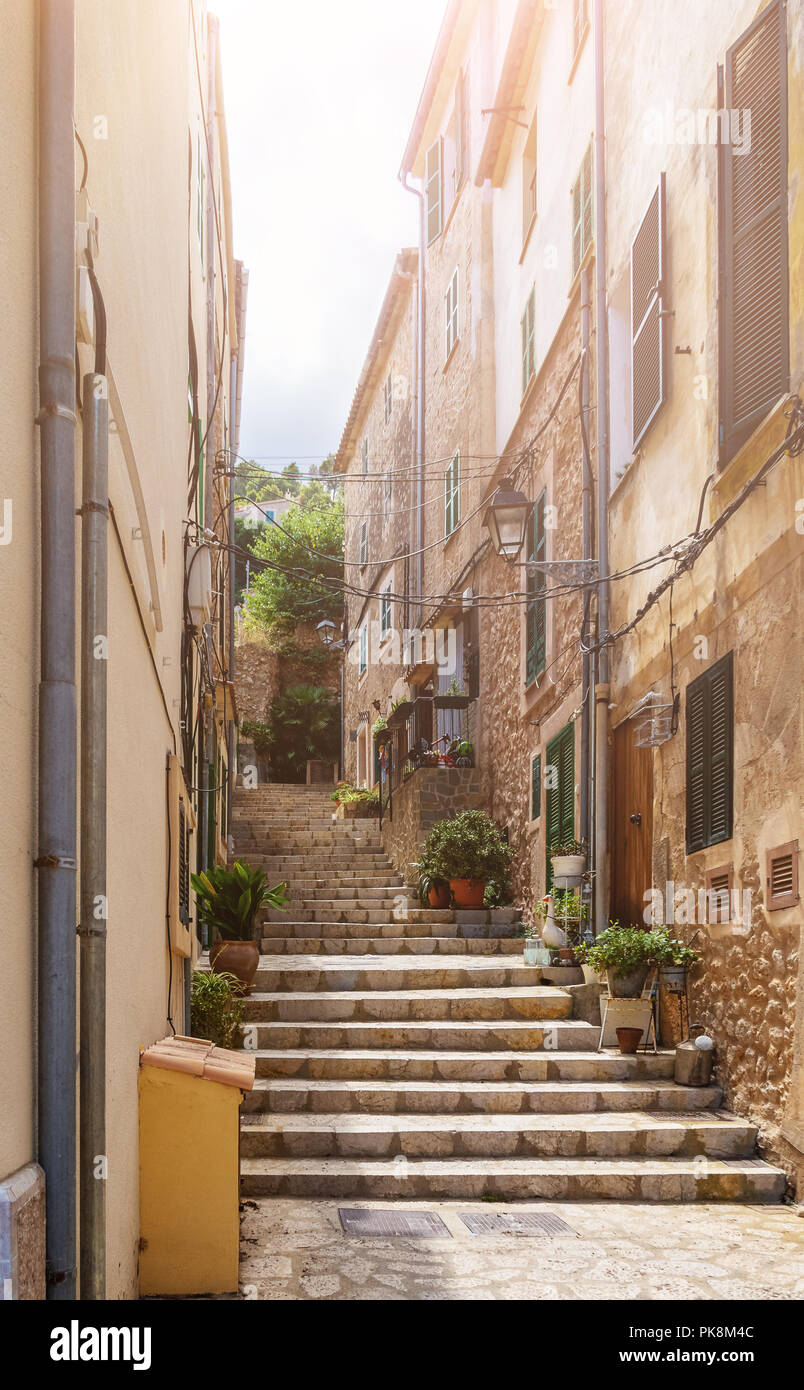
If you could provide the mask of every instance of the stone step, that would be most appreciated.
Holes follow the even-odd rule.
[[[307,1078],[315,1080],[360,1080],[512,1082],[672,1082],[675,1052],[671,1051],[624,1056],[616,1052],[539,1052],[531,1055],[513,1051],[440,1051],[356,1048],[339,1050],[322,1048],[285,1048],[273,1051],[261,1047],[256,1053],[257,1075],[264,1078]],[[712,1092],[718,1088],[679,1088],[674,1085],[666,1090],[676,1096],[681,1091],[687,1098],[703,1095],[707,1098],[702,1107],[693,1102],[686,1109],[709,1108]]]
[[[400,876],[388,872],[366,873],[354,873],[350,871],[335,871],[325,876],[309,871],[305,873],[294,873],[292,883],[293,891],[303,896],[308,889],[345,887],[354,889],[358,892],[364,889],[393,887],[395,889],[406,888]]]
[[[517,962],[493,962],[481,957],[464,957],[452,963],[433,955],[415,956],[405,955],[379,959],[353,954],[332,958],[319,955],[261,956],[255,980],[256,991],[265,993],[292,992],[378,991],[477,990],[523,987],[533,988],[532,968]]]
[[[785,1185],[784,1174],[758,1159],[641,1158],[587,1158],[475,1159],[413,1160],[244,1158],[241,1163],[241,1192],[244,1197],[275,1196],[348,1198],[463,1199],[497,1196],[505,1200],[544,1198],[557,1201],[622,1200],[638,1202],[729,1201],[759,1203],[780,1201]]]
[[[294,877],[290,885],[291,900],[306,905],[317,906],[320,901],[334,901],[361,906],[373,903],[392,905],[397,902],[413,905],[418,903],[418,896],[411,889],[400,884],[392,884],[385,881],[369,886],[358,886],[346,879],[339,881],[330,880],[319,886],[307,886]]]
[[[305,937],[297,935],[286,937],[262,937],[261,949],[264,954],[281,955],[311,954],[338,955],[354,953],[385,956],[402,954],[407,955],[510,955],[522,957],[523,943],[521,939],[510,937],[492,937],[472,939],[445,936],[413,937],[350,938],[341,936]],[[320,924],[301,924],[305,926],[316,927]],[[281,925],[279,918],[274,926]],[[345,924],[330,924],[336,927]]]
[[[531,1158],[708,1156],[722,1159],[751,1157],[756,1139],[757,1128],[724,1113],[667,1115],[625,1112],[582,1115],[495,1114],[359,1115],[263,1115],[247,1117],[241,1129],[241,1155],[246,1158],[366,1157],[387,1159],[401,1155],[411,1159],[496,1157],[500,1159]]]
[[[372,923],[370,927],[372,942],[421,938],[449,938],[458,941],[480,941],[500,938],[515,939],[520,953],[524,946],[523,939],[514,935],[516,929],[511,926],[465,925],[448,920],[435,923],[422,923],[402,919],[384,923]],[[328,922],[298,921],[290,914],[272,913],[270,920],[263,913],[262,920],[270,926],[269,938],[275,931],[280,931],[284,937],[296,937],[300,940],[322,938],[354,939],[353,952],[360,952],[357,942],[366,940],[366,923],[336,921]],[[538,967],[531,967],[535,975]]]
[[[443,910],[415,908],[404,903],[398,907],[390,906],[383,902],[373,902],[358,906],[354,900],[320,899],[291,905],[295,920],[325,923],[338,922],[351,922],[374,926],[380,926],[399,919],[415,923],[438,923],[455,921],[450,909]],[[267,919],[273,921],[277,920],[274,915]]]
[[[540,1053],[546,1036],[550,1047],[541,1056],[568,1051],[587,1052],[597,1047],[600,1028],[572,1018],[555,1021],[545,1028],[538,1023],[512,1020],[484,1021],[445,1019],[411,1019],[399,1022],[378,1020],[312,1020],[285,1018],[265,1018],[263,1005],[251,995],[244,1001],[248,1046],[276,1051],[291,1049],[397,1049],[401,1057],[411,1053],[413,1061],[421,1048],[446,1053],[457,1051],[481,1052],[514,1051],[524,1056],[531,1052]],[[280,1001],[287,1002],[289,996],[276,996]]]
[[[334,1115],[427,1113],[444,1116],[462,1114],[520,1115],[525,1114],[587,1115],[597,1113],[689,1113],[716,1111],[723,1097],[718,1087],[686,1088],[667,1080],[589,1081],[521,1081],[328,1079],[261,1076],[262,1056],[257,1054],[258,1074],[253,1090],[244,1097],[243,1113],[267,1112],[286,1114],[304,1112]]]
[[[553,1042],[549,1021],[568,1018],[572,1005],[570,996],[556,988],[535,986],[472,988],[384,989],[295,992],[286,991],[254,992],[246,999],[246,1020],[298,1022],[324,1021],[473,1020],[491,1021],[527,1019],[546,1023],[543,1030],[533,1029],[534,1048],[545,1044],[534,1041],[539,1031],[549,1034],[546,1046],[560,1046]],[[600,1031],[588,1027],[596,1035]]]

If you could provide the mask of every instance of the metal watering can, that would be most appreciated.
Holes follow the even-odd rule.
[[[715,1052],[713,1040],[706,1033],[702,1025],[692,1024],[689,1029],[690,1037],[676,1046],[674,1076],[675,1083],[686,1086],[705,1086],[711,1083]]]

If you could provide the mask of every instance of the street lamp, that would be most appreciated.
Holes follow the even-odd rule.
[[[494,549],[498,555],[510,561],[517,559],[524,544],[528,517],[531,505],[524,494],[516,490],[510,479],[505,478],[501,481],[491,499],[483,518],[483,523],[489,531]]]
[[[319,639],[322,644],[327,647],[331,647],[335,645],[335,640],[336,628],[333,621],[325,619],[317,625],[316,630]]]

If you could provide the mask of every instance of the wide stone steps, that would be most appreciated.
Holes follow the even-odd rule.
[[[781,1200],[785,1175],[756,1159],[728,1160],[713,1158],[638,1158],[512,1158],[502,1162],[497,1158],[419,1160],[245,1158],[241,1159],[241,1190],[245,1196],[292,1196],[296,1197],[440,1199],[498,1197],[507,1200],[525,1199],[689,1202],[733,1201],[761,1203]]]
[[[314,1079],[263,1076],[259,1075],[244,1104],[244,1113],[265,1112],[288,1114],[308,1112],[333,1115],[380,1114],[505,1114],[517,1116],[531,1114],[564,1114],[586,1116],[596,1113],[663,1112],[683,1113],[717,1109],[723,1099],[718,1087],[686,1088],[662,1081],[561,1082],[449,1080]]]
[[[498,938],[515,939],[521,954],[524,946],[522,938],[517,937],[515,925],[462,924],[448,921],[440,921],[435,923],[414,921],[401,917],[389,922],[368,924],[372,941],[376,941],[428,938],[483,941]],[[356,943],[366,939],[367,923],[335,921],[330,922],[296,921],[284,914],[263,914],[262,922],[267,940],[278,931],[286,938],[295,937],[301,940],[332,938],[354,939],[353,953],[362,954]]]
[[[546,1021],[566,1018],[571,1008],[570,998],[561,991],[535,986],[482,988],[370,989],[299,991],[254,991],[247,1001],[246,1017],[249,1021],[257,1014],[261,1019],[282,1021],[343,1020],[391,1021],[404,1020],[535,1020]]]
[[[514,955],[522,957],[523,941],[514,937],[465,939],[456,937],[434,937],[350,938],[342,936],[302,937],[297,935],[289,937],[262,937],[261,948],[264,953],[274,955],[316,954],[337,956],[357,953],[382,956],[395,955],[413,956],[427,954],[455,956],[460,955]],[[319,924],[302,924],[313,927]]]
[[[438,923],[450,921],[452,917],[450,910],[426,909],[410,907],[406,902],[400,906],[389,905],[389,901],[369,901],[359,900],[360,906],[355,900],[343,899],[315,899],[303,903],[294,902],[289,909],[295,920],[326,923],[335,922],[350,922],[381,926],[400,919],[416,923]],[[268,920],[274,921],[279,920],[273,913]]]
[[[354,1047],[339,1050],[333,1047],[307,1048],[260,1049],[255,1053],[258,1077],[350,1080],[527,1082],[532,1083],[558,1082],[591,1083],[586,1089],[566,1090],[566,1096],[581,1095],[588,1106],[594,1082],[606,1083],[613,1088],[605,1094],[625,1097],[619,1108],[634,1108],[638,1092],[631,1083],[639,1083],[639,1090],[655,1094],[658,1108],[666,1108],[669,1099],[681,1097],[684,1109],[709,1108],[720,1100],[718,1087],[684,1088],[672,1085],[674,1054],[670,1052],[631,1055],[579,1051],[522,1053],[514,1051],[445,1051],[419,1049],[411,1052],[400,1049]],[[646,1108],[641,1100],[638,1108]]]
[[[630,1157],[636,1155],[655,1157],[704,1155],[717,1158],[743,1158],[752,1156],[757,1134],[756,1127],[722,1113],[683,1115],[631,1112],[585,1116],[561,1115],[455,1114],[330,1116],[317,1114],[251,1116],[242,1129],[241,1154],[248,1158],[273,1157],[408,1158],[475,1158]]]
[[[508,1019],[496,1021],[463,1019],[353,1020],[315,1020],[303,1017],[298,1021],[292,1018],[266,1019],[262,1004],[251,997],[245,1003],[249,1047],[270,1049],[349,1049],[353,1048],[455,1051],[510,1051],[527,1053],[541,1049],[547,1037],[550,1052],[587,1050],[596,1047],[600,1029],[581,1020],[568,1018],[543,1023]],[[275,995],[281,1005],[293,996]]]
[[[265,955],[261,957],[255,983],[257,992],[364,991],[483,990],[518,987],[533,989],[533,970],[518,958],[513,962],[490,962],[483,958],[467,957],[452,963],[431,955],[417,956],[404,955],[376,961],[349,954],[334,959],[317,955],[301,954],[293,957]],[[559,992],[549,1015],[553,1017],[564,1016],[570,1009],[570,999]]]

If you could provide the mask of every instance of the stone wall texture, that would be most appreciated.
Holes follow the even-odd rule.
[[[487,808],[487,797],[479,769],[451,768],[420,768],[393,792],[392,816],[384,818],[381,831],[383,847],[399,872],[406,873],[410,865],[417,860],[419,850],[429,830],[440,820],[459,810]]]

